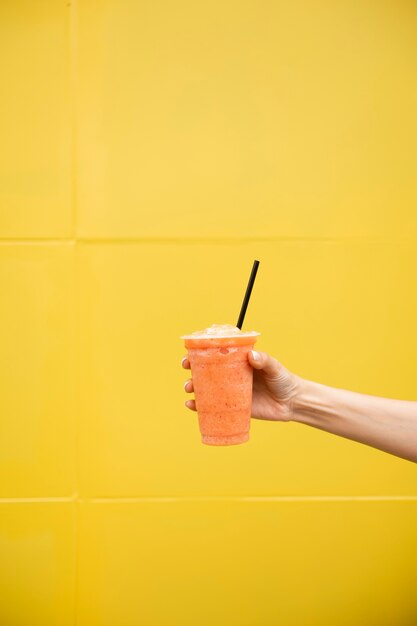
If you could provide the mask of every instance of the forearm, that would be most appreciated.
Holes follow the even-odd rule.
[[[417,463],[417,402],[413,402],[381,398],[330,387],[313,382],[299,379],[299,392],[294,399],[293,408],[293,420],[338,435],[363,443]]]

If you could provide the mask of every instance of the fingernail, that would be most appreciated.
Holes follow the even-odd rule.
[[[181,363],[182,366],[187,359],[187,357],[183,357]]]
[[[256,351],[252,350],[251,352],[253,360],[258,361],[260,360],[260,354]]]
[[[184,389],[186,392],[186,388],[189,382],[188,379],[184,384]]]

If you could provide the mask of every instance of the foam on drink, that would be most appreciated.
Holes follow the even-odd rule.
[[[196,339],[200,338],[203,339],[213,337],[217,338],[220,337],[234,337],[238,336],[242,337],[251,336],[257,336],[260,334],[255,331],[248,331],[242,332],[238,327],[228,324],[214,324],[209,327],[202,330],[196,331],[188,335],[185,335],[180,338],[185,339]]]

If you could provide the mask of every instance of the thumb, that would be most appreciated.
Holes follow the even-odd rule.
[[[272,357],[266,353],[253,350],[248,352],[248,359],[251,366],[255,369],[264,371],[266,375],[270,378],[276,378],[279,376],[281,367],[277,360]]]

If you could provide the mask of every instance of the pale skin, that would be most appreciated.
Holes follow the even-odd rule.
[[[253,351],[247,354],[254,373],[253,386],[252,418],[275,421],[292,421],[302,423],[365,444],[410,461],[417,462],[417,402],[383,398],[330,387],[303,379],[290,372],[274,358],[266,353]],[[184,386],[186,393],[193,393],[193,381],[189,378]],[[184,402],[189,409],[196,411],[195,399]],[[182,361],[183,369],[190,369],[189,359],[185,356]]]

